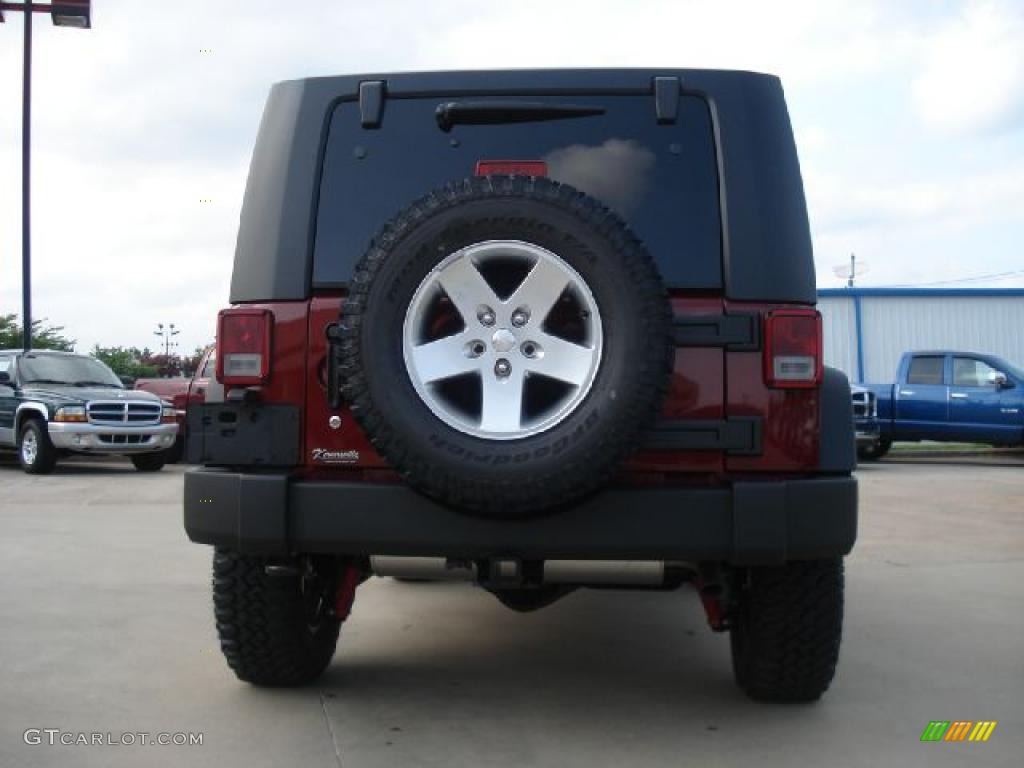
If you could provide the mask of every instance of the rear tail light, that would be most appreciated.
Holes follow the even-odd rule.
[[[494,160],[486,161],[482,160],[477,162],[475,169],[475,176],[502,175],[517,175],[546,177],[548,174],[547,163],[543,161],[530,161]]]
[[[765,340],[764,373],[767,385],[779,388],[813,388],[820,384],[823,372],[822,337],[822,322],[820,313],[812,309],[782,309],[768,311],[765,321]]]
[[[266,381],[270,373],[271,328],[272,326],[270,310],[260,309],[233,308],[221,311],[218,316],[217,343],[218,350],[216,376],[219,382],[226,385],[257,385]]]

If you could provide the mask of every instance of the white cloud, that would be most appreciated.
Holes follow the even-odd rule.
[[[835,177],[807,183],[819,285],[824,287],[840,285],[831,268],[845,261],[853,250],[862,264],[870,265],[870,271],[860,281],[869,285],[922,284],[1010,272],[1015,272],[976,285],[1024,286],[1024,263],[1019,242],[1010,242],[1005,248],[994,247],[1007,231],[1020,230],[1019,200],[1024,200],[1024,161],[1000,169],[986,171],[948,181],[914,181],[903,183],[850,185]]]
[[[944,25],[925,43],[925,66],[913,84],[914,105],[927,125],[956,134],[1003,128],[1024,115],[1024,4],[1014,0],[1010,2],[970,2],[956,18]]]
[[[299,9],[275,0],[180,0],[172,5],[126,0],[96,0],[92,31],[53,29],[45,16],[37,16],[35,91],[34,262],[36,314],[65,325],[82,344],[153,344],[156,322],[177,322],[183,349],[206,342],[226,297],[246,168],[266,92],[273,81],[304,76],[411,69],[565,66],[721,67],[772,72],[783,76],[799,139],[820,265],[854,249],[888,265],[872,273],[881,280],[905,281],[940,260],[955,265],[956,255],[937,255],[949,233],[973,232],[981,247],[973,257],[977,270],[995,272],[1024,232],[1006,223],[1020,205],[1024,169],[1015,161],[1020,142],[995,145],[980,153],[955,137],[924,150],[906,133],[907,83],[915,81],[913,107],[942,130],[1008,125],[1020,102],[1021,6],[973,3],[945,17],[930,2],[914,6],[885,2],[676,2],[649,0],[521,0],[515,3],[399,0],[307,2]],[[19,14],[9,14],[0,37],[0,121],[0,312],[20,309],[20,80],[21,28]],[[960,127],[948,113],[956,96],[975,122]],[[866,115],[893,134],[871,133],[848,115]],[[1002,246],[989,238],[993,220],[1004,228]],[[917,167],[904,167],[904,159],[917,153]]]
[[[959,175],[955,178],[936,178],[888,182],[853,181],[843,176],[804,174],[811,220],[817,230],[825,232],[868,229],[888,230],[905,227],[937,226],[965,228],[1003,220],[1020,222],[1020,201],[1024,199],[1024,159],[1017,159],[1003,167]]]
[[[431,57],[441,57],[441,66],[456,68],[642,66],[748,69],[779,74],[790,84],[826,81],[833,77],[880,70],[897,48],[881,14],[884,4],[872,2],[851,3],[796,0],[785,2],[654,2],[643,0],[625,3],[594,0],[521,0],[515,3],[467,6],[464,13],[445,14],[445,21],[432,30]]]

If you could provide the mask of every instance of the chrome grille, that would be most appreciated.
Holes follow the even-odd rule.
[[[162,411],[160,404],[144,402],[95,401],[88,404],[87,409],[89,422],[99,424],[136,425],[147,425],[159,423]]]
[[[853,410],[855,418],[873,418],[877,415],[876,410],[877,408],[876,397],[873,392],[864,390],[860,391],[852,392]]]

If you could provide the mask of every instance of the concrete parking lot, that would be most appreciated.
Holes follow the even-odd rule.
[[[126,463],[68,462],[50,477],[27,477],[10,462],[0,464],[0,766],[58,765],[323,766],[765,766],[1020,766],[1024,745],[1024,459],[1020,454],[987,460],[900,459],[861,468],[862,509],[860,541],[848,564],[847,622],[839,672],[832,689],[818,705],[776,706],[751,703],[732,686],[727,638],[708,632],[694,593],[579,592],[539,614],[514,615],[481,590],[458,584],[408,584],[376,579],[360,589],[353,617],[343,629],[336,659],[318,686],[299,690],[261,690],[237,682],[222,660],[214,633],[208,588],[210,550],[187,543],[180,523],[181,467],[141,476]],[[22,735],[29,728],[81,732],[202,732],[202,746],[58,746],[26,744]],[[998,720],[989,743],[919,743],[929,720]]]

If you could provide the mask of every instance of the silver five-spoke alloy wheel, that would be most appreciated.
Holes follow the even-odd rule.
[[[452,427],[470,435],[497,440],[511,440],[540,433],[560,423],[574,411],[590,391],[602,357],[602,328],[600,314],[592,293],[578,272],[553,252],[534,244],[516,240],[493,240],[473,244],[447,256],[422,280],[407,310],[403,328],[403,349],[405,366],[415,390],[434,415]]]
[[[38,443],[36,433],[32,429],[28,429],[23,435],[21,447],[21,455],[23,463],[28,467],[35,463],[38,453]]]

